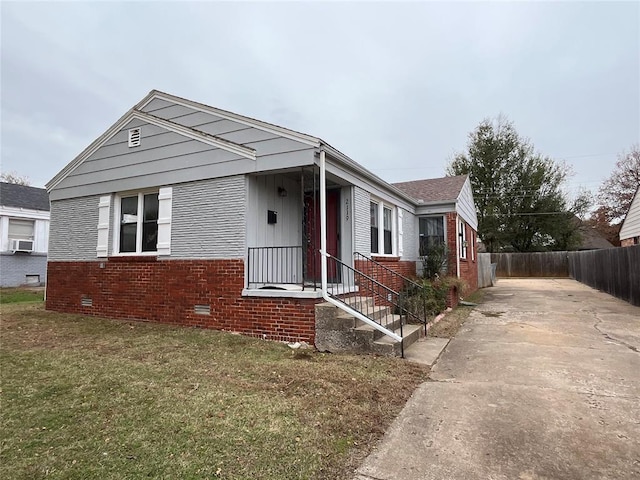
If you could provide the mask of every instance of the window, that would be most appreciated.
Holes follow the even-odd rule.
[[[444,245],[445,241],[444,234],[444,217],[440,216],[435,217],[421,217],[419,220],[419,252],[420,256],[426,256],[429,249],[435,246]]]
[[[159,206],[158,193],[153,193],[143,194],[139,194],[120,198],[120,220],[119,243],[119,253],[126,253],[156,252],[158,239],[158,220]]]
[[[393,208],[384,204],[375,202],[370,202],[370,209],[371,239],[371,254],[378,254],[392,255],[394,252],[394,242],[393,238],[394,232],[393,223]],[[382,225],[382,229],[378,228]]]
[[[34,240],[34,221],[32,220],[16,219],[10,218],[8,228],[8,237],[10,241],[15,239],[30,240]]]
[[[464,221],[459,221],[459,255],[461,259],[467,259],[467,242],[466,229],[466,225]]]
[[[370,213],[371,235],[371,253],[379,253],[379,240],[378,217],[378,204],[371,201],[370,206]]]
[[[384,248],[384,254],[392,254],[392,210],[387,207],[383,207],[383,226]]]

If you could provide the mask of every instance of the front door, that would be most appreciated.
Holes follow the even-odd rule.
[[[321,281],[321,257],[319,251],[321,243],[320,238],[321,233],[320,216],[320,206],[319,191],[314,194],[310,193],[305,195],[305,205],[304,226],[306,245],[306,272],[305,279],[311,281]],[[339,258],[339,221],[340,189],[327,190],[327,252],[334,257]],[[328,273],[327,277],[329,282],[338,282],[339,280],[335,262],[328,262]]]

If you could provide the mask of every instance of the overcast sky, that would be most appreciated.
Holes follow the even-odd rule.
[[[1,3],[1,169],[27,175],[34,186],[42,186],[153,88],[320,137],[389,182],[444,176],[450,156],[465,149],[469,134],[483,118],[507,115],[521,135],[529,138],[541,153],[570,164],[576,173],[568,186],[572,192],[581,186],[594,191],[611,172],[619,153],[640,142],[640,2],[585,2],[551,3],[528,2],[414,3],[307,3],[135,2]]]

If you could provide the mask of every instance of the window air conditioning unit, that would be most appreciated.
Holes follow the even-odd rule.
[[[19,239],[11,239],[11,250],[14,252],[33,252],[33,240]]]

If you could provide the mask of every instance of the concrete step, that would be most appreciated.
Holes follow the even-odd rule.
[[[383,332],[361,321],[360,324],[353,329],[354,333],[357,337],[366,338],[371,342],[372,342],[386,336]],[[394,332],[400,328],[401,320],[401,316],[393,314],[384,318],[384,323],[380,323],[386,328]]]
[[[401,356],[401,347],[400,342],[395,340],[388,336],[385,335],[372,343],[372,352],[382,355],[389,356]],[[414,343],[420,339],[424,332],[424,329],[422,325],[403,325],[403,331],[404,347],[405,351]],[[396,329],[394,333],[400,335],[400,329]]]

